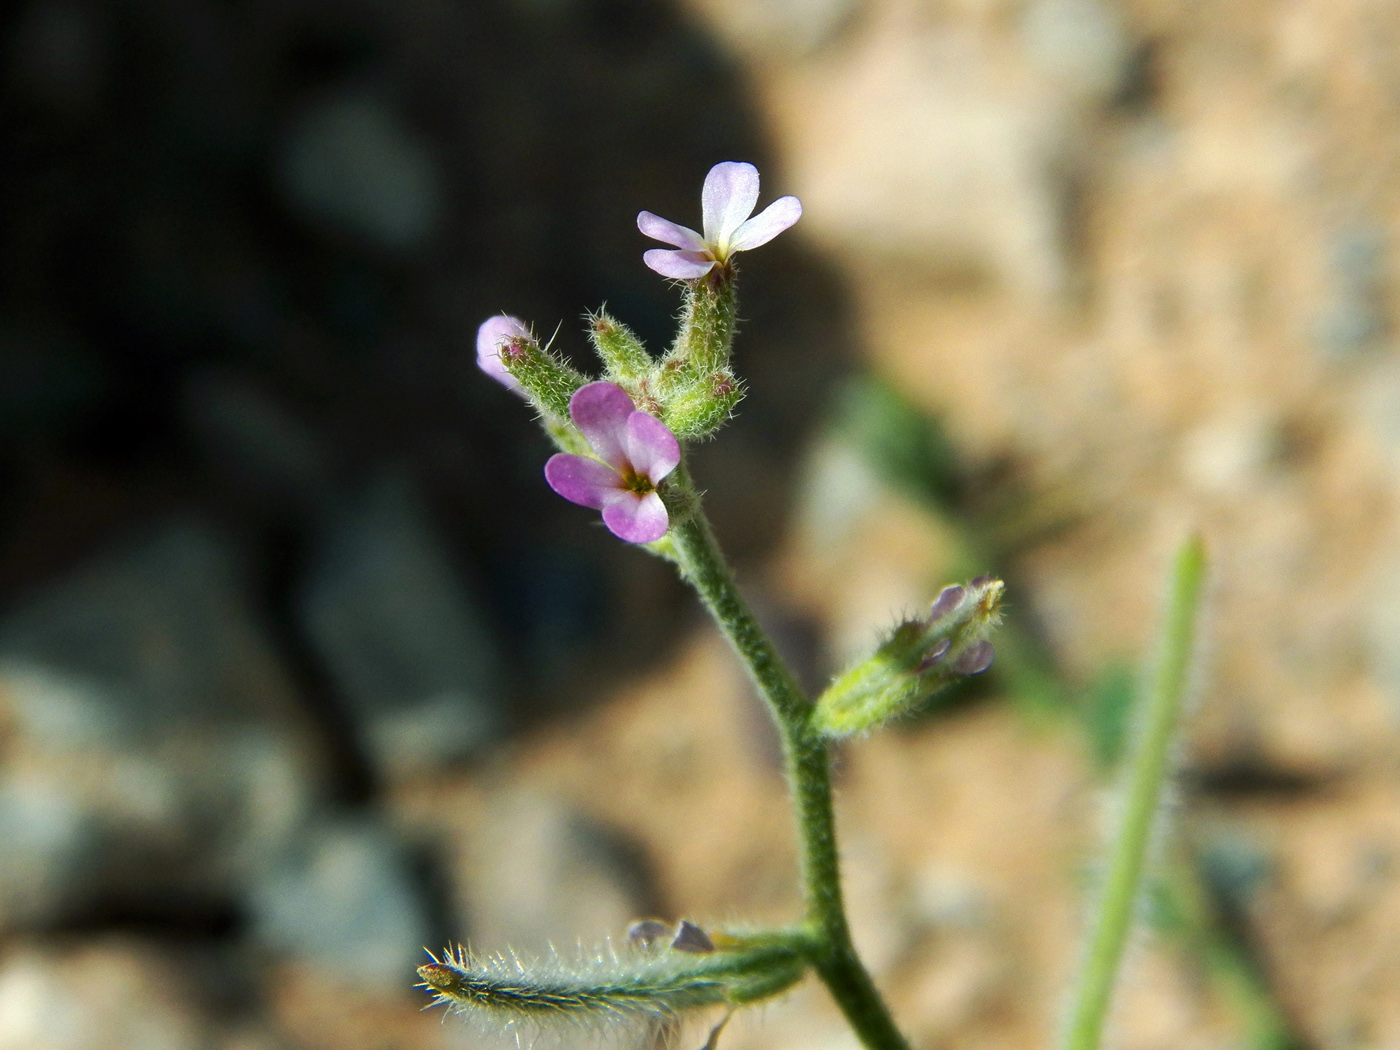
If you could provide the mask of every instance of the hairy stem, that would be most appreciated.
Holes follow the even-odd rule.
[[[691,512],[673,525],[670,536],[683,575],[690,582],[742,660],[769,707],[780,730],[800,843],[806,922],[811,934],[808,957],[862,1042],[870,1050],[908,1050],[908,1046],[854,948],[846,918],[841,889],[827,745],[810,724],[811,704],[747,607],[698,502]]]
[[[1128,773],[1124,810],[1086,959],[1077,984],[1065,1050],[1098,1050],[1115,981],[1139,896],[1149,848],[1170,763],[1171,750],[1185,694],[1205,571],[1205,556],[1202,541],[1194,536],[1177,553],[1158,666],[1141,733]]]

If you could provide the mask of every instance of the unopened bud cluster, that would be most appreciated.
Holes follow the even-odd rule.
[[[844,737],[871,730],[893,717],[913,711],[944,686],[964,677],[980,673],[990,667],[994,653],[988,636],[999,622],[1003,582],[989,577],[978,577],[965,585],[947,586],[933,603],[927,615],[899,623],[875,652],[840,675],[817,701],[812,724],[828,737]]]
[[[604,310],[588,316],[588,336],[603,365],[603,379],[624,389],[638,408],[658,418],[680,440],[707,439],[729,419],[743,395],[742,385],[728,367],[732,344],[734,301],[732,271],[717,271],[688,287],[681,329],[669,353],[659,360],[652,357],[636,334]],[[535,406],[553,436],[564,446],[556,429],[569,426],[569,404],[573,394],[591,380],[545,346],[520,322],[502,317],[486,322],[494,327],[482,334],[491,343],[478,347],[479,361],[498,378],[506,377]]]

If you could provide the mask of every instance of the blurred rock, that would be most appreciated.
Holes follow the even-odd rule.
[[[424,903],[415,885],[402,847],[383,829],[367,819],[344,818],[312,824],[293,848],[254,885],[251,897],[254,935],[268,947],[325,973],[367,987],[398,989],[408,986],[432,934]]]
[[[363,90],[347,89],[307,104],[289,123],[278,165],[279,184],[288,201],[308,218],[388,250],[411,250],[423,246],[435,232],[443,213],[443,177],[427,140],[408,125],[401,113],[386,100]]]
[[[47,326],[19,325],[12,322],[0,326],[0,433],[7,437],[31,438],[37,433],[61,432],[85,409],[89,409],[103,390],[101,368],[90,347],[71,332]]]
[[[1180,469],[1185,479],[1202,492],[1217,495],[1237,493],[1256,487],[1274,449],[1277,427],[1256,408],[1246,407],[1209,419],[1184,436],[1180,456]]]
[[[331,481],[331,456],[324,442],[308,425],[271,394],[244,377],[225,372],[208,372],[193,376],[184,389],[184,409],[189,424],[221,471],[256,491],[307,506],[318,504],[328,491]]]
[[[654,891],[641,849],[615,831],[586,817],[553,798],[526,790],[505,790],[489,795],[464,839],[459,875],[471,943],[486,951],[515,949],[544,954],[552,945],[565,952],[579,943],[590,948],[610,937],[621,941],[631,921],[655,911]]]
[[[1332,285],[1331,296],[1316,324],[1315,340],[1325,354],[1343,357],[1371,348],[1382,339],[1388,329],[1387,304],[1386,232],[1374,224],[1354,224],[1334,233],[1329,249],[1328,269]]]
[[[107,77],[106,27],[101,5],[80,0],[31,0],[11,32],[6,55],[9,77],[25,96],[49,110],[77,116],[90,109],[98,100]]]
[[[382,478],[332,521],[324,535],[299,600],[300,619],[310,643],[332,679],[369,760],[380,775],[393,779],[429,771],[462,757],[496,737],[501,722],[498,656],[471,594],[457,579],[457,571],[406,481]]]
[[[1098,101],[1106,100],[1120,90],[1126,78],[1131,52],[1122,19],[1114,7],[1102,0],[1034,0],[1024,11],[1020,27],[1023,46],[1036,67],[1078,97]]]
[[[8,847],[0,853],[0,927],[61,922],[97,907],[154,912],[218,906],[292,837],[321,788],[318,754],[289,685],[250,611],[237,579],[236,558],[223,541],[201,524],[173,523],[145,542],[104,557],[47,590],[0,623],[0,769],[0,831]]]
[[[849,441],[830,438],[812,446],[804,464],[798,498],[798,529],[803,541],[815,551],[834,550],[848,546],[853,532],[858,529],[869,508],[883,496],[886,487],[866,456]]]
[[[960,930],[944,934],[911,965],[907,1006],[904,1012],[904,1023],[914,1030],[920,1046],[936,1045],[947,1039],[950,1033],[966,1027],[980,1014],[1004,1007],[1006,999],[1015,993],[1006,952],[984,931]]]
[[[6,845],[0,868],[0,914],[6,926],[52,919],[82,891],[91,891],[90,863],[98,847],[97,818],[85,809],[84,802],[57,775],[46,780],[32,776],[20,778],[10,775],[0,786],[0,835]]]
[[[1400,551],[1392,551],[1381,557],[1372,570],[1373,581],[1367,613],[1362,622],[1362,641],[1365,646],[1372,674],[1388,700],[1392,718],[1400,722],[1400,644],[1396,644],[1400,636]]]
[[[919,926],[931,931],[985,928],[992,918],[991,904],[983,890],[968,873],[952,870],[943,865],[931,864],[915,874],[910,895],[910,915]]]
[[[762,60],[769,60],[775,57],[802,57],[828,44],[859,14],[864,0],[702,0],[696,5],[730,45],[740,52]]]
[[[106,943],[70,949],[23,944],[12,947],[0,961],[0,1050],[176,1050],[208,1050],[212,1042],[209,1022],[192,999],[186,975],[152,951],[121,943]]]
[[[864,33],[856,49],[832,58],[781,94],[776,119],[784,125],[792,177],[777,192],[795,192],[804,202],[803,230],[845,257],[884,260],[958,284],[1004,286],[1034,301],[1057,297],[1064,289],[1068,263],[1065,239],[1069,200],[1065,176],[1073,161],[1069,132],[1073,122],[1060,101],[1027,88],[1026,77],[1009,73],[998,45],[940,27],[912,26],[891,15],[877,28]]]
[[[1201,869],[1218,902],[1237,915],[1245,913],[1253,896],[1266,884],[1274,868],[1274,861],[1265,845],[1255,836],[1250,835],[1245,826],[1215,829],[1200,850]]]

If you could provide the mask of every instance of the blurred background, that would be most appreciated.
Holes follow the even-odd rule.
[[[1400,226],[1400,6],[1383,0],[83,0],[23,0],[0,15],[0,688],[0,1050],[466,1048],[484,1037],[431,1011],[411,985],[424,948],[466,939],[483,951],[595,945],[639,917],[779,921],[796,914],[794,851],[773,734],[734,660],[665,566],[619,542],[541,483],[548,448],[519,403],[474,368],[475,327],[501,310],[526,318],[585,366],[581,313],[604,302],[657,349],[668,341],[678,295],[641,264],[640,208],[695,226],[703,175],[717,160],[753,160],[771,198],[795,192],[807,209],[796,230],[743,259],[737,369],[750,383],[738,420],[695,454],[694,471],[757,609],[813,687],[950,580],[990,571],[1006,577],[1011,611],[993,672],[891,731],[840,750],[838,799],[855,936],[918,1047],[1039,1048],[1054,1038],[1079,946],[1089,861],[1152,637],[1169,551],[1190,527],[1204,528],[1216,563],[1205,653],[1165,850],[1110,1037],[1129,1048],[1400,1048],[1400,369],[1393,239]],[[725,1031],[731,1050],[855,1047],[820,988],[806,987]]]

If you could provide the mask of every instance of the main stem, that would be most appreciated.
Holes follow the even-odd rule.
[[[670,535],[682,571],[741,658],[771,710],[781,734],[800,843],[806,922],[811,938],[807,956],[863,1044],[870,1050],[910,1050],[852,944],[842,897],[831,790],[829,758],[825,740],[810,726],[810,703],[746,605],[697,499],[693,511],[673,526]]]

